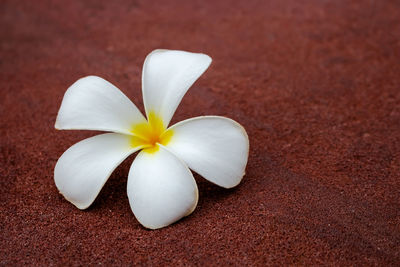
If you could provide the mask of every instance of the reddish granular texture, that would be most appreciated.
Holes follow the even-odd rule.
[[[137,264],[160,265],[317,265],[400,265],[400,5],[398,1],[310,1],[159,1],[3,1],[0,8],[0,112],[1,116],[0,243],[0,265],[86,265],[90,264],[119,265]],[[65,90],[80,77],[93,74],[103,77],[116,85],[142,109],[141,72],[144,57],[155,48],[179,49],[210,54],[214,63],[186,95],[174,118],[174,122],[198,115],[222,115],[237,120],[247,129],[251,146],[246,176],[238,187],[231,190],[222,189],[197,176],[200,195],[199,205],[192,215],[166,228],[155,231],[145,230],[131,213],[126,192],[126,179],[134,154],[117,168],[92,206],[86,211],[78,210],[58,193],[53,180],[53,169],[58,158],[71,144],[97,133],[81,131],[56,131],[53,126]]]

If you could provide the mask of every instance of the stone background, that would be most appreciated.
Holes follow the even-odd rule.
[[[1,118],[0,241],[0,265],[86,265],[90,264],[119,265],[137,264],[150,265],[255,265],[274,264],[317,265],[400,265],[400,1],[295,0],[239,1],[26,1],[2,0],[0,6],[0,114]],[[199,206],[192,215],[169,227],[156,231],[145,230],[137,221],[130,210],[126,193],[126,177],[134,155],[128,158],[113,174],[93,205],[86,211],[79,211],[58,193],[53,180],[53,169],[58,158],[71,144],[97,133],[81,131],[56,131],[53,124],[65,90],[79,78],[92,74],[103,77],[117,86],[143,110],[141,95],[141,69],[145,56],[155,48],[177,49],[205,53],[213,58],[213,64],[186,95],[172,122],[199,115],[223,115],[240,122],[249,134],[251,147],[246,177],[236,189],[226,190],[209,183],[197,175],[200,194]]]

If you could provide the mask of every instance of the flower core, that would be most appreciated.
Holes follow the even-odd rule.
[[[153,112],[149,112],[147,122],[134,125],[131,130],[132,134],[134,134],[131,139],[131,146],[136,147],[141,146],[145,152],[152,153],[156,152],[159,148],[158,144],[167,145],[171,139],[173,132],[171,129],[166,129],[162,120],[162,118]]]

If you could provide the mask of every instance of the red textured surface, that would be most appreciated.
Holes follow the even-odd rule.
[[[0,3],[0,79],[1,149],[0,210],[1,222],[0,265],[127,264],[131,263],[212,265],[221,264],[250,265],[283,264],[400,265],[400,6],[398,1],[295,1],[197,1],[148,2],[144,1],[9,1]],[[142,109],[141,90],[141,68],[145,56],[156,47],[208,53],[214,60],[210,68],[187,94],[177,111],[174,121],[204,114],[229,116],[247,128],[251,145],[247,174],[241,184],[234,190],[220,189],[197,176],[200,193],[199,205],[192,215],[169,227],[156,231],[146,230],[137,222],[130,210],[126,193],[126,179],[133,156],[127,159],[114,173],[91,208],[85,211],[78,210],[59,195],[53,181],[53,168],[59,156],[72,144],[96,133],[80,131],[55,131],[53,125],[65,90],[78,78],[91,74],[103,77],[116,85]]]

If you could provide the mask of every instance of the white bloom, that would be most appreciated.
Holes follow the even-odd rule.
[[[176,109],[187,90],[210,65],[212,59],[204,54],[167,50],[156,50],[148,55],[144,63],[142,77],[142,91],[147,120],[130,100],[115,86],[99,77],[91,76],[80,79],[68,88],[64,96],[55,125],[56,129],[72,129],[109,131],[113,133],[101,134],[81,141],[71,147],[59,158],[54,171],[55,184],[63,196],[81,210],[90,206],[113,171],[123,160],[136,151],[141,150],[132,164],[128,176],[127,192],[131,208],[135,216],[141,224],[148,228],[154,229],[166,226],[189,214],[195,209],[198,199],[198,189],[192,174],[189,168],[215,184],[227,188],[235,187],[241,180],[244,174],[248,156],[249,144],[247,135],[243,127],[231,119],[217,116],[204,116],[184,120],[168,128],[169,123]]]

